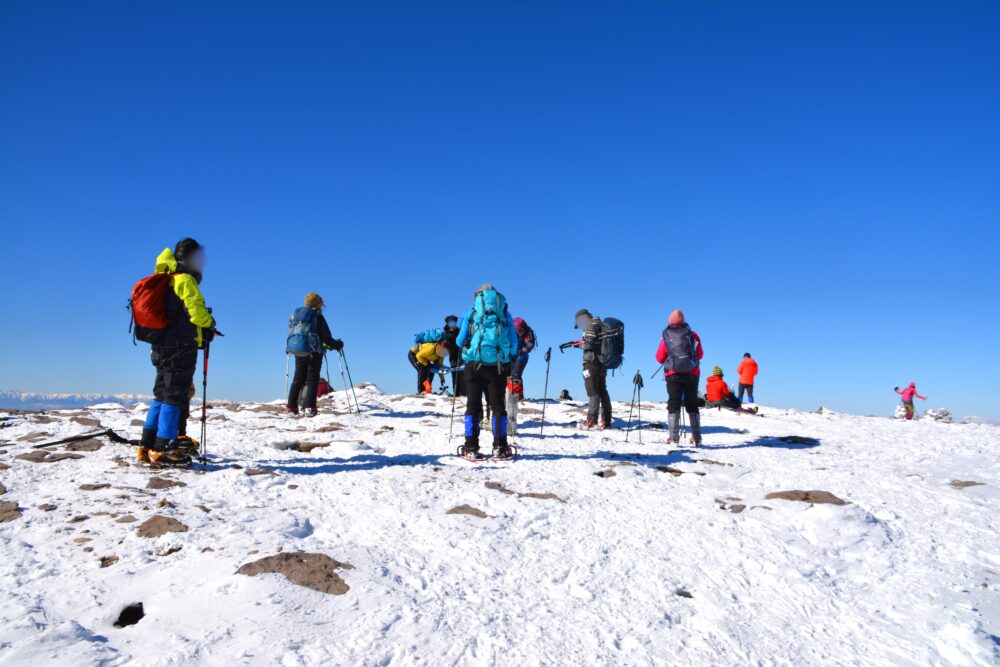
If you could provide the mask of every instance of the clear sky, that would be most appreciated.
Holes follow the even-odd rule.
[[[334,334],[345,339],[355,381],[372,380],[388,391],[409,391],[415,382],[405,354],[412,334],[468,307],[476,285],[492,281],[537,331],[543,347],[574,339],[573,314],[581,306],[627,322],[625,373],[610,382],[613,396],[628,399],[633,371],[653,372],[655,349],[669,310],[680,307],[704,340],[707,367],[720,364],[732,382],[743,351],[751,351],[761,364],[757,396],[765,404],[889,415],[897,399],[891,388],[915,379],[929,403],[963,415],[1000,416],[997,291],[1000,202],[1000,2],[377,3],[54,2],[5,0],[0,6],[0,304],[0,390],[150,392],[153,376],[146,347],[132,347],[124,305],[134,281],[150,272],[157,252],[189,234],[208,246],[204,292],[226,336],[213,347],[210,395],[235,399],[278,399],[284,385],[284,337],[288,314],[311,289],[324,295]],[[579,353],[554,351],[550,389],[583,397]],[[525,375],[528,394],[541,396],[545,365],[538,353]],[[662,383],[648,381],[645,397],[663,399]]]

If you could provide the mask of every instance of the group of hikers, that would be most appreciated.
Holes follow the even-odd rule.
[[[524,397],[523,372],[538,342],[534,331],[523,318],[512,316],[506,298],[491,284],[483,284],[473,292],[473,305],[461,316],[447,315],[443,327],[416,334],[407,356],[417,375],[417,394],[433,394],[433,377],[452,375],[454,396],[465,396],[464,441],[458,453],[468,459],[480,459],[480,435],[485,426],[492,434],[492,460],[509,460],[514,455],[508,437],[516,434],[518,405]],[[200,289],[205,263],[205,248],[192,238],[184,238],[172,249],[164,249],[156,259],[154,273],[135,284],[130,302],[135,338],[152,344],[151,360],[156,370],[154,397],[147,414],[138,448],[139,461],[155,465],[188,465],[198,452],[198,441],[186,435],[185,425],[195,391],[194,378],[199,350],[203,350],[207,383],[208,345],[219,334],[211,308],[207,308]],[[738,395],[726,384],[721,367],[715,365],[703,399],[698,393],[704,348],[700,337],[686,321],[682,310],[672,311],[654,354],[661,366],[668,393],[668,444],[680,443],[680,409],[687,411],[692,446],[702,445],[700,406],[756,413],[756,407],[744,408],[744,400],[753,405],[758,364],[747,352],[738,366]],[[327,350],[343,353],[344,341],[334,338],[323,314],[325,304],[321,296],[311,291],[289,319],[286,353],[295,357],[294,376],[288,391],[286,411],[289,415],[317,415],[317,397],[331,388],[320,375]],[[613,428],[611,402],[607,386],[607,373],[621,367],[624,350],[624,323],[614,318],[601,318],[582,308],[574,317],[574,328],[583,332],[580,338],[560,345],[560,352],[573,347],[582,350],[582,374],[588,399],[586,418],[577,425],[583,431]],[[913,397],[922,398],[913,383],[901,393],[907,419],[913,419]],[[571,398],[564,389],[559,399]]]

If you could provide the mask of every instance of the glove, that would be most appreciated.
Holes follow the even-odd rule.
[[[899,390],[898,386],[893,388],[895,389],[894,390],[898,392]]]
[[[333,339],[331,343],[328,347],[335,351],[340,351],[344,349],[344,344],[342,340],[338,339]]]
[[[443,366],[439,364],[430,364],[427,369],[433,373],[436,373],[440,372],[443,368]]]
[[[203,329],[202,334],[203,344],[207,344],[211,343],[214,339],[216,335],[216,330],[213,325],[213,328]]]

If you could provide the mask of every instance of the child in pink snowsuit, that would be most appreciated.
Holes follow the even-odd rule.
[[[903,404],[906,411],[906,414],[905,418],[911,421],[915,413],[913,398],[916,397],[926,401],[926,397],[917,393],[915,383],[911,382],[909,386],[905,389],[901,390],[897,387],[895,389],[896,393],[901,395],[902,404]]]

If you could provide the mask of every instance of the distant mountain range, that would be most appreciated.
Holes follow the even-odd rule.
[[[14,391],[0,391],[0,409],[45,410],[72,409],[104,403],[119,403],[123,405],[130,405],[151,399],[151,397],[138,394],[110,394],[88,393],[77,394],[59,393],[38,393]]]

